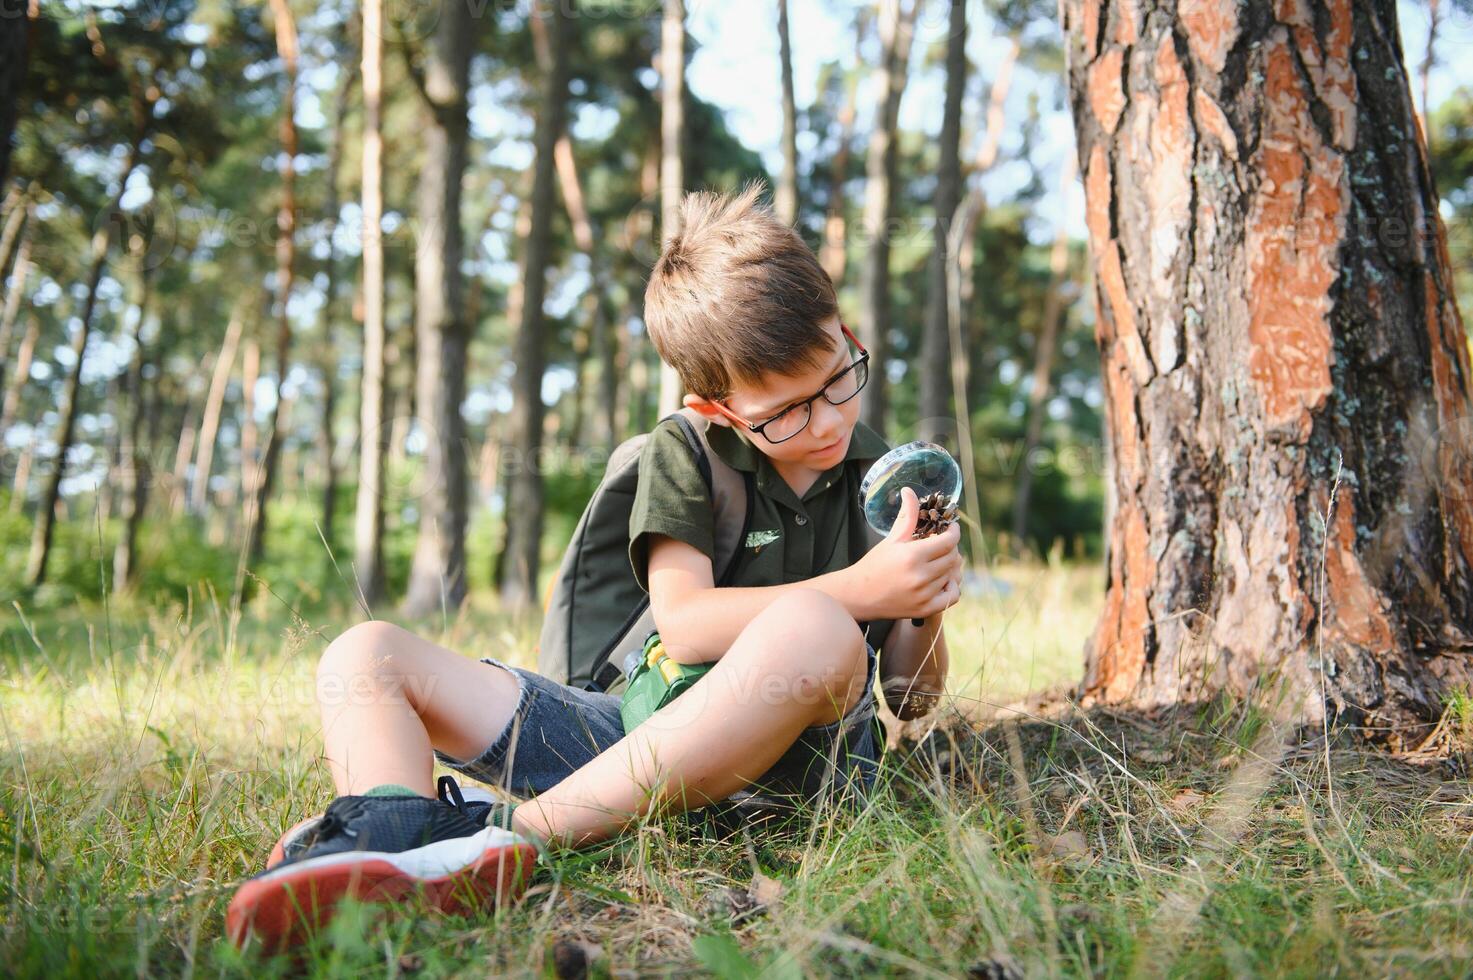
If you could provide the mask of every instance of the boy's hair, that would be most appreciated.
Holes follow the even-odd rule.
[[[712,401],[729,397],[733,382],[756,383],[765,374],[796,375],[820,365],[834,348],[832,336],[820,325],[839,311],[833,283],[799,235],[777,218],[770,207],[757,202],[764,186],[753,181],[734,196],[705,192],[688,193],[680,202],[677,227],[652,270],[645,294],[645,319],[651,339],[662,359],[677,371],[688,391]]]

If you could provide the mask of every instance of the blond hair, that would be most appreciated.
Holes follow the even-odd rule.
[[[645,323],[659,356],[678,372],[687,390],[711,401],[729,397],[733,381],[755,383],[765,374],[796,375],[820,365],[834,349],[833,338],[822,325],[839,311],[833,283],[799,235],[776,217],[769,205],[758,203],[764,185],[753,181],[733,196],[700,191],[688,194],[680,202],[677,225],[651,272],[645,295]]]

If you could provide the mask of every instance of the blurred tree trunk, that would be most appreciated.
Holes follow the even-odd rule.
[[[778,0],[778,24],[783,120],[782,145],[783,165],[775,195],[775,209],[779,220],[790,226],[796,225],[799,206],[797,176],[797,113],[795,103],[788,4],[787,0]]]
[[[344,76],[338,91],[330,141],[326,180],[325,213],[327,254],[324,261],[324,297],[319,325],[319,374],[323,388],[322,418],[319,433],[318,457],[322,468],[321,536],[331,546],[334,539],[338,471],[335,459],[334,423],[338,406],[338,353],[335,334],[340,306],[338,294],[338,261],[334,241],[341,205],[339,186],[347,120],[352,91],[358,77],[357,66],[345,62],[339,66]]]
[[[1057,347],[1057,340],[1064,317],[1068,267],[1069,236],[1066,222],[1060,219],[1050,254],[1050,278],[1036,344],[1025,437],[1019,463],[1012,524],[1012,535],[1017,547],[1021,549],[1025,539],[1033,476],[1031,456],[1041,440]],[[1066,160],[1060,183],[1060,199],[1066,202],[1070,199],[1077,171],[1073,156]]]
[[[599,430],[594,437],[595,444],[612,447],[615,428],[613,408],[618,398],[617,366],[613,363],[613,339],[609,336],[611,328],[604,299],[608,286],[601,255],[597,248],[592,221],[587,208],[570,137],[564,132],[555,146],[555,164],[576,247],[587,257],[590,286],[584,298],[583,319],[578,332],[584,346],[579,353],[578,370],[579,383],[574,393],[579,400],[568,441],[576,449],[580,443],[583,427],[582,420],[590,417],[599,420]],[[539,38],[539,60],[551,57],[546,51],[546,31],[539,21],[533,21],[538,27],[533,36]],[[599,371],[599,386],[585,383],[585,368]],[[604,411],[589,411],[583,406],[586,400],[605,407]]]
[[[255,391],[258,383],[261,356],[259,343],[253,336],[245,340],[243,352],[241,413],[240,428],[239,493],[235,499],[241,503],[253,499],[259,474],[258,429],[256,422],[256,402]]]
[[[266,429],[264,458],[255,488],[254,503],[248,509],[248,552],[251,563],[258,561],[264,553],[268,504],[276,477],[276,471],[286,433],[283,416],[284,390],[289,370],[292,336],[289,305],[294,284],[296,213],[295,179],[298,139],[294,116],[298,69],[298,40],[295,22],[288,0],[269,0],[273,16],[277,51],[284,64],[285,84],[280,132],[282,147],[282,193],[277,222],[275,304],[277,317],[275,399]]]
[[[7,512],[13,515],[21,515],[28,495],[35,448],[38,438],[36,434],[32,433],[18,458],[12,485],[12,493]]]
[[[1433,69],[1437,65],[1436,48],[1442,18],[1441,0],[1427,0],[1429,22],[1423,57],[1418,67],[1421,121],[1424,137],[1430,141],[1430,131],[1427,126],[1427,120],[1430,109],[1428,102],[1429,79]]]
[[[541,390],[546,358],[544,310],[546,268],[550,260],[552,211],[555,205],[555,145],[563,130],[568,84],[567,50],[569,29],[577,10],[570,1],[532,10],[532,16],[548,16],[549,64],[534,133],[535,152],[530,227],[524,250],[522,315],[515,348],[515,389],[511,428],[517,460],[509,487],[506,565],[501,597],[513,609],[535,604],[540,564],[540,544],[543,521],[543,483],[539,463],[543,434],[544,411]]]
[[[661,88],[661,140],[662,146],[660,179],[661,201],[661,242],[668,240],[676,231],[678,210],[684,188],[685,0],[664,0],[660,54]],[[662,417],[680,408],[684,391],[677,372],[662,361],[659,368],[658,414]]]
[[[370,608],[384,589],[382,545],[384,517],[383,485],[386,427],[386,378],[385,351],[382,159],[382,108],[383,0],[364,0],[362,7],[362,49],[361,72],[364,113],[362,156],[362,277],[364,334],[359,427],[359,468],[354,527],[354,571],[361,601]]]
[[[24,191],[13,186],[4,199],[4,221],[0,228],[0,282],[6,278],[20,241],[22,230],[34,216],[33,205],[36,196],[33,190]]]
[[[25,220],[25,228],[21,236],[2,311],[0,311],[0,397],[5,394],[7,387],[6,378],[9,354],[14,328],[17,321],[29,279],[31,243],[34,232],[34,204],[28,201],[23,211],[29,213]],[[5,426],[0,423],[0,437],[3,437]],[[0,438],[1,446],[4,438]]]
[[[842,287],[847,266],[847,223],[845,190],[848,178],[857,110],[858,70],[848,73],[845,85],[845,100],[839,111],[840,139],[832,161],[832,170],[822,242],[820,248],[820,262],[837,288]],[[855,50],[862,47],[868,23],[867,9],[862,9],[856,18]]]
[[[195,416],[197,408],[187,383],[181,386],[169,384],[166,376],[161,382],[161,386],[167,387],[171,396],[178,394],[174,400],[178,405],[178,436],[175,455],[171,472],[170,495],[168,510],[169,516],[176,516],[184,512],[187,507],[191,464],[194,453],[198,426]],[[209,354],[201,367],[202,374],[213,371],[215,354]]]
[[[133,132],[117,182],[117,191],[108,202],[102,218],[91,236],[89,266],[82,309],[70,345],[73,359],[63,383],[55,437],[56,455],[54,466],[43,490],[27,561],[25,579],[33,587],[44,583],[49,558],[60,490],[73,437],[78,405],[81,371],[98,299],[98,289],[105,270],[114,232],[126,224],[119,204],[129,179],[138,166],[142,146],[151,128],[154,104],[160,95],[152,83],[134,84],[130,78],[130,108],[133,124]],[[88,33],[100,58],[115,65],[95,24],[89,26]]]
[[[1444,709],[1444,695],[1473,681],[1473,468],[1469,353],[1454,297],[1444,228],[1418,127],[1392,0],[1313,0],[1282,4],[1190,0],[1142,19],[1134,3],[1065,0],[1070,82],[1097,290],[1097,326],[1117,497],[1106,604],[1087,652],[1084,694],[1092,702],[1178,703],[1270,685],[1289,694],[1300,717],[1334,716],[1394,746],[1417,746]]]
[[[418,204],[420,227],[415,265],[416,295],[415,339],[416,411],[425,432],[424,493],[419,496],[419,529],[403,611],[407,616],[420,616],[437,609],[458,610],[466,594],[465,545],[468,494],[465,429],[461,408],[466,389],[465,370],[469,333],[465,317],[462,261],[464,250],[461,201],[468,142],[467,93],[475,27],[470,6],[461,0],[443,0],[422,83],[422,93],[428,110]]]
[[[959,241],[957,262],[965,274],[961,277],[962,301],[974,320],[978,313],[970,307],[973,291],[976,237],[974,233],[975,222],[985,212],[987,204],[980,178],[992,169],[1000,153],[1000,144],[1006,118],[1006,103],[1015,66],[1021,50],[1021,37],[1015,33],[1003,55],[994,67],[983,124],[983,138],[966,179],[972,180],[972,186],[961,206],[961,214],[956,220],[955,236]]]
[[[872,429],[884,434],[888,414],[887,379],[889,352],[887,335],[891,313],[890,270],[891,237],[898,163],[898,113],[907,78],[908,62],[915,18],[921,0],[881,0],[879,29],[881,42],[881,61],[875,71],[876,87],[880,95],[867,153],[863,230],[867,249],[862,270],[860,321],[862,338],[871,355],[874,366],[862,407],[862,418]]]
[[[205,515],[209,501],[209,486],[222,410],[244,323],[244,301],[238,301],[233,307],[219,352],[215,358],[211,380],[204,404],[192,477],[185,472],[178,475],[189,482],[189,508],[195,515]]]
[[[623,436],[645,431],[651,392],[651,381],[647,351],[650,346],[647,329],[635,334],[630,326],[637,321],[643,324],[643,291],[638,288],[630,288],[619,336],[622,357],[630,384],[630,395],[622,404],[622,410],[616,426]],[[631,258],[637,242],[648,242],[653,253],[659,251],[652,211],[640,207],[634,215],[635,231],[628,233],[630,249],[620,254],[624,257],[621,279],[626,282],[640,282],[646,274]],[[645,155],[640,177],[641,201],[653,200],[660,187],[660,171],[661,148],[653,139]]]
[[[960,198],[960,148],[962,104],[968,68],[966,52],[967,26],[965,0],[950,0],[946,58],[946,84],[934,198],[933,248],[927,265],[928,287],[917,384],[919,397],[920,438],[936,441],[953,428],[952,393],[947,382],[950,366],[948,310],[948,239]]]
[[[6,388],[3,403],[0,407],[0,451],[3,451],[5,433],[14,421],[25,386],[28,384],[36,346],[39,340],[40,330],[39,320],[33,313],[27,316],[27,329],[23,336],[17,353],[14,376],[10,384]]]
[[[8,181],[13,132],[19,109],[19,96],[25,80],[31,25],[27,0],[0,0],[0,187]]]
[[[148,454],[140,443],[147,400],[144,384],[144,374],[150,358],[150,351],[145,344],[143,333],[151,309],[153,272],[145,259],[139,275],[139,296],[136,304],[137,316],[130,333],[135,348],[126,372],[123,394],[127,415],[121,426],[120,477],[122,527],[113,552],[112,577],[114,591],[128,590],[135,580],[137,571],[136,550],[137,531],[146,505],[146,496],[151,478]]]

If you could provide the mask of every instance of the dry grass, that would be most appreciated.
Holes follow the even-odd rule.
[[[295,620],[266,597],[233,622],[226,608],[199,596],[186,608],[61,609],[0,619],[0,712],[6,748],[0,762],[4,902],[0,965],[8,974],[155,973],[473,974],[575,971],[581,962],[597,975],[700,971],[725,976],[892,973],[939,975],[1408,974],[1458,977],[1473,969],[1473,794],[1451,760],[1420,766],[1317,741],[1244,704],[1204,703],[1163,718],[1076,711],[1065,705],[977,731],[959,719],[976,703],[1003,703],[1078,679],[1080,646],[1093,620],[1097,568],[1021,567],[999,570],[1011,594],[969,599],[950,614],[957,703],[886,759],[884,787],[863,813],[809,812],[777,828],[729,833],[697,817],[655,821],[604,849],[554,857],[525,903],[466,920],[414,908],[352,911],[295,963],[242,959],[219,936],[232,885],[255,870],[280,829],[326,802],[331,790],[317,751],[311,680],[316,653],[352,614]],[[530,649],[530,629],[475,606],[434,634],[468,656]]]

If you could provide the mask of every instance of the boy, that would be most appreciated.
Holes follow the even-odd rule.
[[[713,508],[691,452],[671,422],[658,427],[645,445],[630,526],[630,560],[650,600],[664,651],[678,663],[716,662],[696,685],[631,732],[622,731],[618,697],[581,691],[493,660],[475,662],[382,621],[354,625],[329,645],[317,669],[327,759],[340,796],[322,816],[297,825],[279,841],[267,871],[241,886],[228,913],[228,931],[238,943],[253,933],[271,947],[295,938],[304,919],[323,922],[344,894],[384,900],[416,888],[447,909],[505,895],[523,884],[538,846],[578,846],[613,835],[645,813],[705,806],[747,789],[812,797],[836,783],[861,789],[872,779],[877,754],[873,686],[877,672],[891,708],[903,719],[923,714],[942,691],[948,659],[939,614],[959,599],[959,530],[912,541],[918,506],[911,492],[891,534],[872,547],[856,497],[864,467],[888,447],[857,419],[869,357],[840,320],[833,284],[799,237],[758,203],[759,185],[734,196],[691,194],[683,201],[680,226],[653,269],[646,293],[646,322],[659,355],[677,370],[687,390],[683,403],[707,421],[709,447],[734,467],[754,473],[751,532],[729,587],[714,587]],[[438,800],[431,780],[433,757],[475,778],[532,798],[512,808],[465,800],[453,780],[442,776]]]

